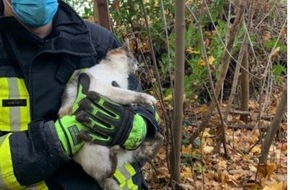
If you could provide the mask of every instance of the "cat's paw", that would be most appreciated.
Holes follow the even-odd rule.
[[[152,106],[156,105],[157,101],[154,97],[148,94],[142,93],[140,97],[140,102],[144,104],[146,104],[150,106]]]
[[[58,113],[59,118],[60,118],[66,115],[70,115],[72,112],[72,107],[71,106],[67,107],[69,106],[65,106],[61,107]]]
[[[138,153],[138,157],[143,158],[147,160],[150,160],[154,158],[161,147],[163,143],[164,139],[164,138],[159,132],[154,139],[148,139],[143,142],[140,148]]]

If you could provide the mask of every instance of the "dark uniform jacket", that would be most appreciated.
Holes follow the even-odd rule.
[[[42,39],[32,34],[27,30],[13,17],[3,17],[3,2],[0,0],[0,126],[0,189],[53,189],[82,190],[99,189],[98,185],[70,158],[65,155],[56,134],[54,127],[54,122],[57,118],[57,114],[61,101],[61,96],[66,85],[74,71],[92,66],[100,61],[109,49],[116,48],[119,44],[115,37],[107,30],[97,25],[84,21],[66,4],[60,1],[58,11],[53,20],[53,29],[50,35]],[[135,110],[147,120],[148,136],[154,136],[157,129],[157,124],[154,118],[155,110],[139,106]],[[129,79],[130,88],[134,90],[141,90],[139,82],[131,75]],[[143,176],[137,166],[137,174],[132,180],[141,187]]]

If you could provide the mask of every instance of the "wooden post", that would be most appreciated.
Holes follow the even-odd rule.
[[[95,0],[94,3],[94,18],[95,22],[106,28],[111,31],[112,29],[111,30],[110,14],[109,16],[108,1],[106,0]]]

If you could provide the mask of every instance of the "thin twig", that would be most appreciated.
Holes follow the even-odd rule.
[[[217,33],[217,34],[219,41],[224,48],[226,52],[227,52],[231,59],[235,61],[236,63],[241,65],[241,69],[242,68],[247,72],[253,77],[257,79],[260,79],[260,77],[256,76],[250,72],[250,71],[243,67],[239,61],[235,59],[233,55],[229,51],[226,44],[223,41],[219,33]],[[211,10],[210,12],[208,5],[207,7],[207,3],[206,6],[209,17],[210,18],[213,25],[216,31],[217,30],[218,30],[215,24],[214,25],[214,21],[211,14]],[[249,37],[250,39],[250,36]]]
[[[141,7],[143,14],[145,22],[149,40],[151,57],[153,62],[154,68],[154,72],[157,82],[157,86],[159,94],[156,94],[160,96],[159,97],[161,108],[162,109],[165,123],[166,129],[170,129],[169,130],[170,133],[165,133],[168,134],[167,140],[172,139],[173,139],[172,135],[171,120],[170,111],[166,111],[164,98],[163,97],[162,89],[161,84],[160,76],[158,70],[157,63],[153,46],[152,41],[152,37],[146,14],[144,4],[142,0],[141,2]],[[168,164],[169,168],[169,172],[170,170],[170,164]],[[168,152],[168,148],[167,151],[168,155],[169,154]],[[169,160],[166,161],[169,163]]]
[[[187,9],[189,10],[196,22],[198,26],[201,39],[201,49],[202,55],[205,60],[208,73],[208,77],[210,82],[210,84],[212,91],[212,95],[216,104],[220,117],[222,126],[221,131],[222,129],[222,137],[221,137],[223,144],[225,157],[228,158],[229,156],[227,152],[226,143],[226,139],[225,132],[226,124],[224,120],[223,116],[218,100],[217,96],[215,92],[214,83],[213,85],[211,70],[210,68],[208,59],[205,46],[203,42],[204,42],[203,32],[201,26],[200,22],[196,17],[192,10],[191,10],[187,4],[186,5]]]

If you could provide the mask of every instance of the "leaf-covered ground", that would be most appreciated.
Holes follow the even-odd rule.
[[[224,149],[222,145],[217,150],[216,147],[216,128],[219,122],[218,114],[214,115],[209,123],[201,138],[196,140],[192,143],[190,139],[192,132],[197,129],[197,124],[202,120],[202,116],[207,110],[207,106],[199,106],[185,105],[185,116],[182,134],[181,167],[180,169],[181,173],[182,189],[189,190],[209,189],[214,190],[283,190],[287,189],[287,130],[286,121],[281,122],[281,128],[270,149],[267,165],[258,165],[259,158],[261,151],[261,144],[259,138],[269,124],[272,117],[266,117],[258,122],[254,111],[257,107],[256,103],[250,102],[250,122],[246,124],[240,120],[238,114],[230,114],[228,118],[229,123],[226,133],[227,148],[229,159],[224,158]],[[164,145],[159,152],[156,158],[149,164],[144,167],[144,175],[149,184],[151,189],[155,190],[160,189],[170,189],[170,176],[168,168],[169,150],[167,138]],[[274,116],[276,109],[276,105],[272,105],[271,112],[267,115]]]

